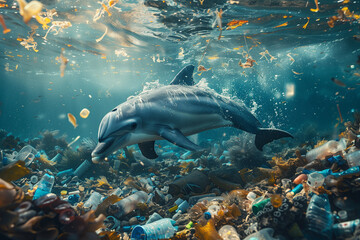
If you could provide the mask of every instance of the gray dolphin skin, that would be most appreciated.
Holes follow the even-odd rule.
[[[260,123],[250,111],[242,104],[222,96],[209,89],[202,88],[198,86],[194,85],[193,77],[194,65],[189,65],[180,71],[169,85],[144,92],[132,98],[121,104],[105,115],[100,124],[98,134],[98,143],[92,154],[92,160],[95,164],[115,151],[119,149],[130,145],[137,144],[145,157],[153,159],[159,156],[155,153],[154,145],[155,141],[164,139],[180,147],[193,151],[201,150],[202,148],[189,140],[186,136],[198,133],[206,130],[224,127],[234,127],[250,133],[256,134],[255,144],[258,149],[262,151],[263,146],[271,141],[285,137],[292,137],[289,133],[276,129],[269,129],[261,128]]]

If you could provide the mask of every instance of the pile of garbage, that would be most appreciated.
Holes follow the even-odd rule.
[[[138,150],[126,148],[108,157],[105,162],[94,164],[89,159],[93,144],[88,140],[83,141],[77,149],[73,150],[65,144],[59,147],[53,137],[52,146],[44,150],[45,145],[42,138],[25,142],[18,141],[16,147],[1,149],[0,190],[0,239],[198,239],[202,240],[215,239],[356,239],[360,238],[360,184],[360,129],[358,121],[345,123],[346,129],[339,136],[338,140],[321,140],[315,145],[307,144],[287,149],[275,156],[265,165],[259,167],[251,165],[240,167],[256,155],[242,153],[236,147],[246,140],[235,138],[219,143],[209,140],[202,144],[209,149],[203,152],[182,152],[163,145],[160,149],[159,158],[154,162],[144,158]],[[3,143],[9,136],[3,133],[2,146],[11,146]],[[267,155],[257,155],[266,160]]]

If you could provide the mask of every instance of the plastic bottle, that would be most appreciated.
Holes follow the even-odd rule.
[[[346,142],[345,138],[343,138],[339,141],[331,140],[320,146],[314,149],[313,149],[306,153],[306,159],[310,162],[316,160],[314,159],[318,159],[320,160],[325,159],[325,157],[336,153],[337,152],[344,150],[346,147]]]
[[[355,231],[360,225],[360,219],[356,219],[356,220],[344,222],[333,225],[332,229],[334,234],[336,238],[341,239],[349,238],[353,237]]]
[[[131,239],[134,240],[149,240],[168,239],[175,235],[176,230],[177,232],[177,228],[172,225],[176,223],[173,219],[166,218],[144,225],[140,226],[140,225],[135,226],[131,234]]]
[[[348,163],[349,167],[351,167],[360,166],[360,151],[356,151],[346,155],[346,159]]]
[[[306,217],[308,224],[308,230],[316,234],[316,233],[321,235],[327,239],[331,239],[332,233],[332,229],[333,221],[328,197],[326,194],[320,195],[314,195],[311,199],[306,212]]]
[[[236,230],[233,226],[229,225],[223,225],[219,230],[219,234],[223,240],[240,240],[240,238]]]
[[[148,198],[148,194],[143,191],[139,191],[109,206],[108,212],[118,218],[120,218],[136,209],[138,203],[144,203],[146,202]]]
[[[74,175],[78,176],[78,177],[82,176],[85,172],[89,170],[92,165],[92,162],[91,162],[87,160],[83,161],[81,165],[74,171]]]
[[[52,188],[54,184],[55,180],[54,176],[50,175],[46,173],[45,174],[37,184],[37,188],[34,195],[33,200],[37,199],[49,193],[51,193]]]
[[[90,195],[90,196],[88,200],[84,203],[84,208],[90,208],[91,210],[95,210],[100,203],[101,201],[102,195],[99,193],[95,191]]]

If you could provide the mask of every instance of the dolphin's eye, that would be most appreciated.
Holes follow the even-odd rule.
[[[137,125],[138,124],[134,122],[133,123],[132,122],[130,126],[132,130],[136,129]]]
[[[113,112],[117,111],[117,108],[115,108],[111,111]]]

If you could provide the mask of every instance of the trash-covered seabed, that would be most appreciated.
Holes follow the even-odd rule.
[[[1,166],[0,173],[0,239],[225,239],[360,239],[360,193],[360,114],[354,113],[354,122],[345,122],[343,131],[336,140],[325,140],[318,136],[314,136],[296,147],[290,149],[285,141],[274,143],[270,152],[282,151],[274,156],[270,156],[271,160],[264,164],[269,155],[255,150],[247,133],[220,143],[212,140],[202,143],[208,150],[201,152],[178,152],[170,146],[158,146],[159,159],[152,161],[145,158],[134,148],[125,148],[108,157],[105,162],[94,164],[90,161],[94,142],[83,137],[75,151],[65,140],[57,131],[45,131],[39,138],[20,140],[4,130],[0,131]]]

